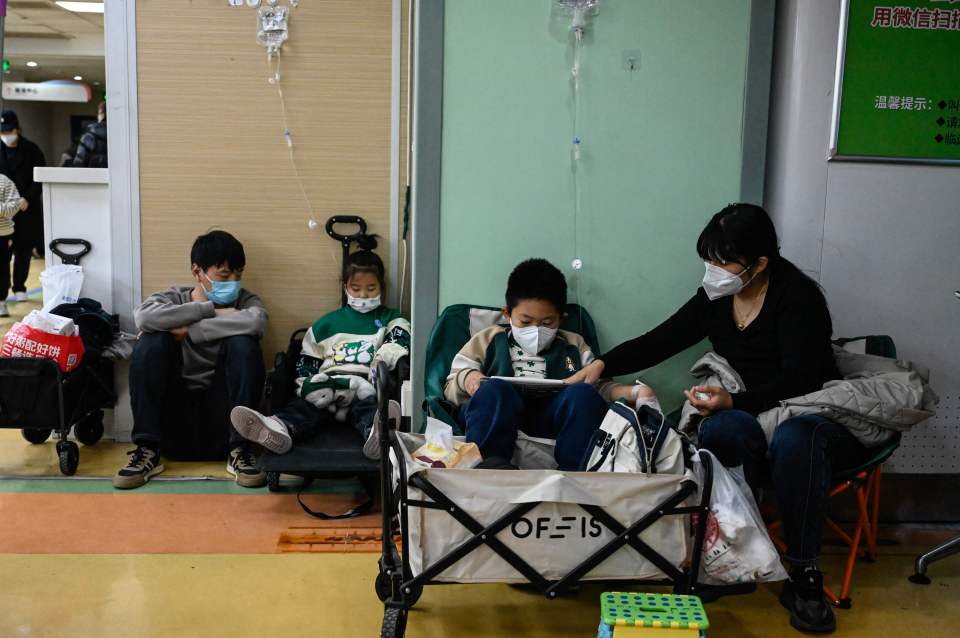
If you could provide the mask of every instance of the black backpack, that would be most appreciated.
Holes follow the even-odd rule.
[[[119,333],[119,315],[111,315],[104,311],[100,302],[87,298],[81,298],[75,303],[61,304],[53,309],[52,314],[72,319],[78,328],[83,342],[86,355],[101,356],[104,350],[112,345],[115,335]]]

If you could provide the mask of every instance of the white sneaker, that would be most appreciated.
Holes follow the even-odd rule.
[[[372,460],[380,460],[380,440],[379,440],[381,429],[379,411],[374,416],[373,424],[371,430],[363,447],[363,455]],[[394,428],[399,430],[401,415],[401,408],[399,403],[393,399],[388,402],[388,418],[394,422]]]
[[[27,301],[28,297],[26,292],[22,291],[17,292],[11,292],[7,298],[5,303],[15,303]]]
[[[232,409],[230,414],[231,422],[235,430],[244,438],[260,445],[266,449],[277,454],[283,454],[289,451],[293,446],[292,438],[286,425],[277,418],[265,416],[254,410],[240,405]]]
[[[6,302],[0,301],[0,317],[9,317],[10,315]]]

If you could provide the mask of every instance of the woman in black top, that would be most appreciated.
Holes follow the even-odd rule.
[[[840,377],[831,349],[832,324],[826,301],[818,285],[779,253],[777,235],[769,216],[761,207],[747,204],[731,204],[715,215],[701,234],[696,249],[706,266],[703,287],[669,319],[646,334],[617,346],[569,380],[593,382],[600,378],[634,373],[655,365],[705,339],[742,377],[746,391],[732,395],[721,387],[697,386],[684,393],[703,418],[699,440],[727,467],[743,465],[747,480],[755,489],[772,481],[789,546],[787,556],[793,568],[780,600],[791,612],[791,625],[801,630],[826,632],[835,629],[834,615],[822,592],[822,575],[816,568],[832,474],[862,464],[870,454],[844,427],[818,416],[797,417],[780,423],[769,442],[755,416],[783,400],[819,390],[825,382]]]

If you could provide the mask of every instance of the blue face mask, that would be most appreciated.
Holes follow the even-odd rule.
[[[204,274],[204,278],[209,282],[212,288],[211,290],[204,290],[208,300],[219,306],[229,306],[235,303],[239,296],[241,287],[241,281],[213,281]]]

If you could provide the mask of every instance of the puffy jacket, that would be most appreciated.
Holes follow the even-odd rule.
[[[73,167],[105,168],[108,164],[107,129],[106,120],[88,125],[87,130],[81,138],[73,158]]]
[[[932,416],[939,399],[928,383],[930,372],[910,362],[863,354],[856,354],[834,347],[834,356],[843,379],[827,382],[820,390],[798,397],[782,400],[779,406],[760,413],[757,417],[769,443],[777,426],[789,418],[805,415],[820,415],[844,426],[864,445],[870,447],[885,443],[898,431],[905,431]],[[696,362],[690,372],[704,384],[721,386],[731,393],[744,391],[743,381],[725,359],[711,352]],[[695,427],[697,412],[687,400],[682,408],[680,428],[685,431]]]

